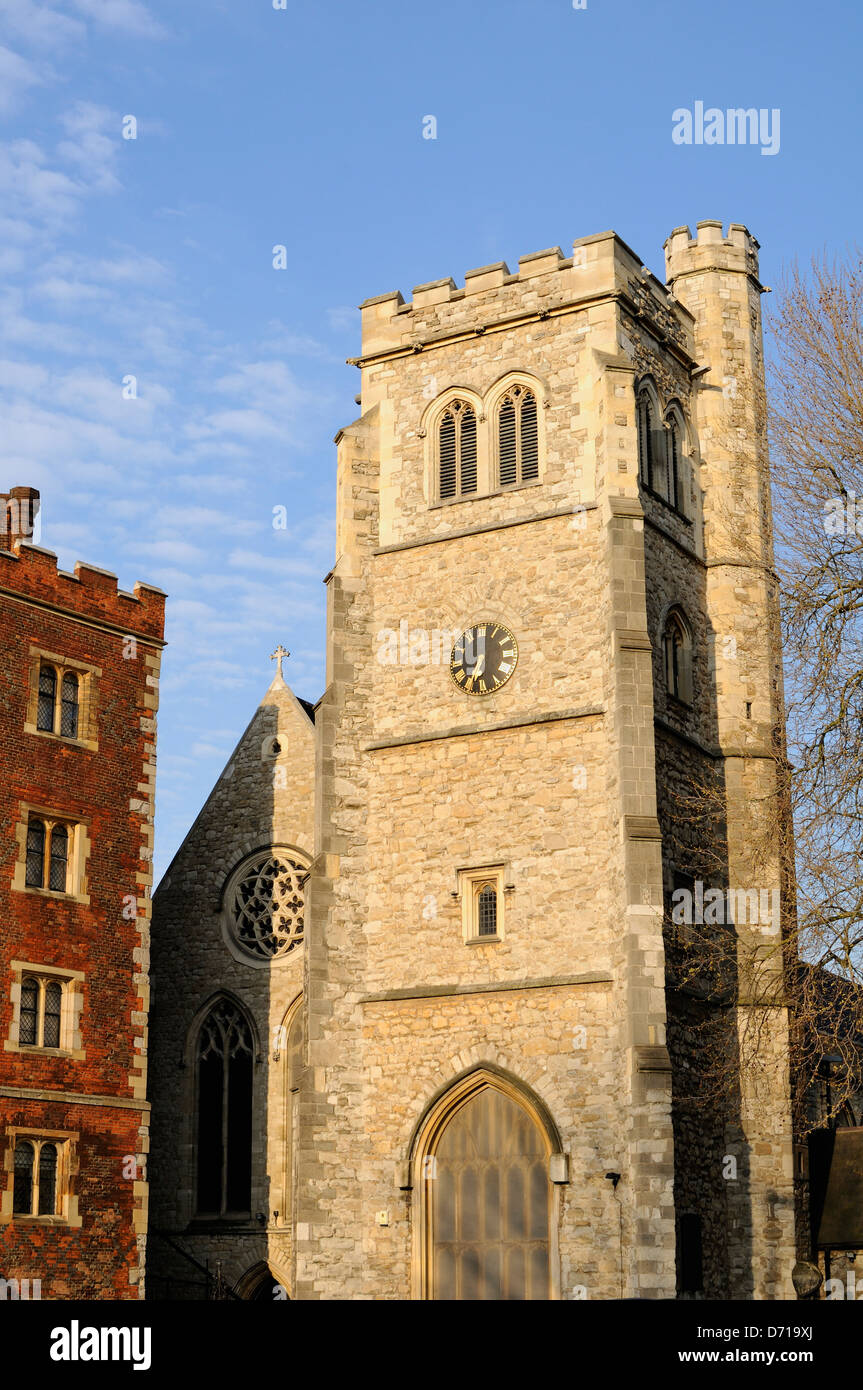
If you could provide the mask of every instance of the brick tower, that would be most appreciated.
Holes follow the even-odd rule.
[[[73,574],[58,571],[54,554],[30,543],[39,493],[19,487],[2,499],[3,549],[0,553],[0,750],[0,1037],[0,1269],[7,1297],[135,1299],[142,1296],[147,1212],[146,1156],[150,1123],[145,1099],[149,984],[149,930],[158,677],[164,620],[164,594],[151,586],[137,583],[133,594],[118,590],[116,576],[79,562]]]

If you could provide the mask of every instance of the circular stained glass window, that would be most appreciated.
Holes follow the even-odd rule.
[[[305,866],[278,851],[269,851],[256,857],[243,867],[235,882],[229,903],[231,928],[236,942],[254,957],[271,958],[288,953],[302,942],[304,927],[304,904],[303,885],[308,872]]]

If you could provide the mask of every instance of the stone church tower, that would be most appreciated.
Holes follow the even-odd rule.
[[[752,861],[752,807],[771,782],[782,697],[764,448],[756,410],[762,370],[757,244],[744,227],[705,221],[668,239],[666,288],[613,232],[522,258],[516,275],[502,263],[417,287],[409,305],[394,291],[362,305],[361,416],[339,434],[336,564],[328,577],[327,680],[314,720],[276,682],[156,895],[153,1204],[163,1228],[158,1276],[179,1278],[190,1257],[248,1297],[279,1283],[292,1299],[788,1297],[794,1256],[793,1163],[785,1010],[760,1009],[761,1092],[739,1060],[753,1001],[741,986],[737,1011],[679,966],[680,943],[711,936],[704,893],[744,906],[782,888],[779,860]],[[703,1042],[722,1034],[732,1079],[705,1115],[692,1102],[705,1066]],[[739,915],[726,924],[736,952],[750,940],[769,974],[779,926]],[[679,806],[701,786],[714,798],[710,832],[689,833]],[[669,906],[680,897],[695,904],[685,932],[671,930]],[[278,741],[286,785],[275,786],[264,740]]]

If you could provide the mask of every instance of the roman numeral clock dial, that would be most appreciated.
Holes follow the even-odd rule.
[[[513,674],[518,660],[518,647],[514,634],[503,625],[490,622],[481,622],[465,630],[456,641],[452,651],[450,666],[451,677],[458,688],[468,695],[479,696],[492,694],[500,690]]]

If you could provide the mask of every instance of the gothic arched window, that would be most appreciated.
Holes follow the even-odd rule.
[[[548,1168],[550,1146],[546,1135],[527,1107],[498,1085],[480,1081],[466,1100],[460,1087],[420,1162],[421,1197],[425,1210],[427,1297],[438,1300],[547,1300],[551,1295],[551,1186]]]
[[[199,1215],[223,1216],[249,1213],[251,1204],[252,1099],[253,1043],[250,1025],[238,1006],[228,999],[221,999],[209,1011],[200,1028],[197,1052],[197,1210]]]
[[[666,620],[662,641],[665,681],[667,694],[684,703],[691,703],[693,695],[692,656],[692,639],[688,624],[680,611],[675,609],[670,612]]]
[[[448,404],[441,417],[438,426],[438,493],[441,500],[477,493],[477,426],[476,415],[471,405],[461,400],[453,400]]]
[[[522,482],[536,480],[539,475],[539,460],[537,403],[535,393],[524,385],[515,385],[505,394],[498,407],[497,417],[498,481],[500,487],[512,486]]]
[[[636,411],[639,465],[639,475],[643,483],[654,492],[669,500],[666,432],[660,421],[658,401],[652,388],[646,384],[638,391]]]
[[[686,429],[680,408],[674,403],[669,408],[665,417],[665,430],[667,487],[666,491],[667,499],[683,517],[687,515],[688,468],[685,458]]]

